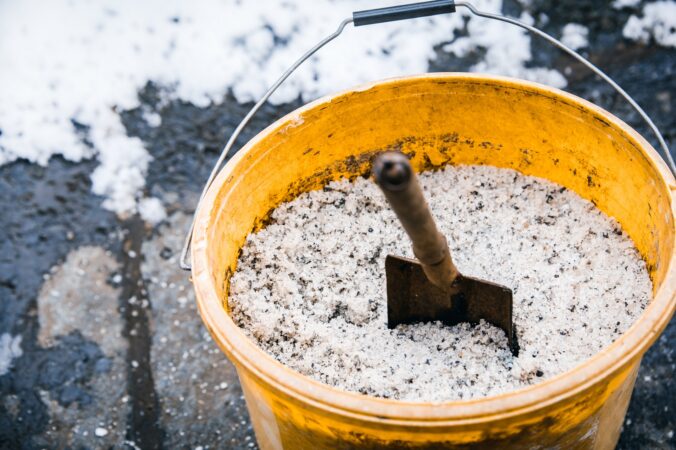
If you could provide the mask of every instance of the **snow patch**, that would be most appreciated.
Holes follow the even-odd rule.
[[[623,36],[629,39],[646,43],[652,38],[659,45],[667,47],[676,47],[676,2],[670,1],[659,1],[645,5],[642,12],[642,18],[632,14],[623,28]]]
[[[467,56],[471,52],[481,48],[486,50],[484,60],[473,66],[471,71],[504,75],[538,82],[560,88],[565,87],[567,83],[562,74],[556,70],[543,68],[528,68],[524,65],[531,59],[530,38],[525,30],[506,23],[489,20],[471,20],[468,24],[468,36],[459,38],[444,46],[442,50],[450,52],[459,57]],[[533,17],[524,12],[519,19],[528,24],[533,24]]]
[[[144,111],[143,114],[143,118],[150,127],[158,127],[161,125],[162,121],[161,115],[157,113],[152,111]]]
[[[167,215],[165,210],[161,202],[158,198],[145,198],[140,201],[138,207],[140,216],[147,222],[152,225],[156,225],[166,219]]]
[[[97,137],[93,140],[97,145],[99,152],[98,158],[101,163],[94,171],[91,177],[92,181],[92,192],[106,197],[103,203],[103,207],[121,214],[135,212],[138,193],[145,184],[145,176],[151,157],[145,149],[140,139],[126,136],[123,131],[117,130]],[[95,134],[99,134],[100,129],[95,129]]]
[[[175,0],[104,0],[93,2],[82,0],[27,0],[19,2],[0,2],[0,132],[0,165],[22,158],[44,166],[52,155],[61,154],[71,162],[96,157],[100,164],[92,175],[93,192],[105,196],[104,207],[122,214],[137,213],[151,157],[138,139],[127,136],[117,111],[139,106],[138,91],[150,80],[165,88],[168,96],[204,106],[221,99],[229,88],[240,103],[257,99],[291,63],[317,41],[332,32],[352,11],[384,6],[383,0],[297,0],[277,1],[203,0],[197,4]],[[462,8],[456,13],[355,29],[349,25],[343,35],[302,66],[270,100],[277,104],[301,98],[305,101],[370,80],[427,71],[429,61],[435,57],[435,46],[453,40],[454,31],[463,30],[466,19],[469,35],[452,42],[447,48],[460,56],[475,48],[486,48],[486,58],[472,70],[530,79],[562,88],[566,81],[558,71],[523,66],[530,60],[530,37],[523,31],[506,24],[472,17]],[[502,0],[477,0],[476,7],[489,12],[500,12]],[[142,114],[149,126],[160,126],[161,119],[154,110]],[[89,128],[89,147],[75,129],[74,121]],[[406,3],[411,0],[395,0],[386,4]]]
[[[561,42],[572,49],[577,50],[584,48],[588,46],[588,36],[589,32],[588,28],[583,25],[574,23],[569,23],[563,27],[562,32]]]
[[[629,8],[633,8],[638,6],[639,5],[641,0],[615,0],[612,4],[613,8],[618,9]]]
[[[0,337],[0,376],[5,375],[12,366],[14,359],[20,357],[23,353],[21,347],[21,336],[12,337],[9,333],[3,333]]]

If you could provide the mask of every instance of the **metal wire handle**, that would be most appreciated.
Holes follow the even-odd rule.
[[[444,13],[455,12],[455,7],[465,7],[474,15],[504,22],[520,27],[547,41],[572,56],[613,87],[634,109],[649,126],[658,140],[666,158],[670,169],[676,176],[676,165],[665,141],[659,130],[650,118],[638,104],[612,79],[592,63],[576,52],[558,40],[539,29],[507,16],[479,11],[472,4],[463,1],[457,2],[450,0],[438,0],[426,2],[355,12],[352,17],[344,19],[335,31],[321,40],[291,65],[264,94],[241,121],[228,140],[206,183],[196,207],[197,211],[205,195],[230,153],[237,139],[244,128],[259,109],[286,79],[304,62],[320,49],[340,35],[348,24],[353,23],[358,26]],[[193,217],[190,228],[184,242],[179,261],[180,268],[188,271],[192,268],[188,259],[194,227],[195,216]]]

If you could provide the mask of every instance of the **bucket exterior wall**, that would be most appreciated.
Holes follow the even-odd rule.
[[[192,249],[193,277],[200,313],[215,340],[237,367],[259,444],[263,449],[378,448],[613,448],[617,441],[642,355],[657,338],[674,312],[676,283],[674,263],[675,180],[653,148],[631,128],[602,109],[569,94],[532,83],[497,77],[462,74],[435,74],[379,82],[314,102],[284,117],[260,133],[227,164],[207,194],[198,210]],[[434,169],[449,164],[483,164],[510,168],[554,181],[578,193],[618,220],[644,258],[654,286],[654,298],[635,325],[610,346],[570,371],[524,389],[489,398],[443,403],[398,402],[341,391],[311,380],[274,361],[245,336],[227,314],[228,282],[247,234],[263,226],[270,211],[280,203],[339,178],[368,174],[372,155],[386,149],[398,149],[412,156],[414,170]]]
[[[270,396],[269,389],[242,371],[238,371],[259,445],[262,449],[379,449],[383,448],[404,449],[437,449],[442,448],[465,449],[613,449],[618,441],[640,363],[637,361],[610,383],[596,388],[542,411],[537,411],[532,415],[492,423],[488,428],[485,424],[469,425],[461,427],[428,426],[423,429],[405,426],[383,426],[381,422],[354,421],[346,422],[344,417],[329,415],[325,410],[310,408],[279,393]]]

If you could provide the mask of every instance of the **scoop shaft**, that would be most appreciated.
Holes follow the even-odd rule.
[[[446,239],[438,229],[432,216],[415,173],[414,173],[406,156],[398,152],[386,152],[379,155],[374,162],[373,171],[375,179],[404,228],[413,243],[413,253],[420,262],[428,280],[441,289],[449,290],[453,282],[458,277],[458,271],[453,263]]]

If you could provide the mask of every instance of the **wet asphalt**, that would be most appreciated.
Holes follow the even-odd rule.
[[[239,105],[229,93],[218,103],[203,108],[177,100],[167,103],[159,101],[161,88],[150,82],[139,92],[140,108],[119,112],[129,135],[140,137],[154,158],[147,177],[147,192],[163,200],[170,217],[166,224],[150,229],[137,217],[122,219],[101,208],[102,199],[92,194],[89,176],[97,164],[94,160],[73,164],[56,155],[45,168],[19,161],[0,167],[0,332],[21,337],[22,355],[14,360],[8,373],[0,377],[0,449],[70,448],[256,448],[235,372],[211,341],[198,319],[187,275],[176,268],[177,255],[199,192],[224,142],[251,104]],[[583,53],[603,68],[643,106],[672,144],[676,130],[676,50],[625,41],[620,31],[633,9],[617,10],[600,1],[535,0],[528,9],[543,29],[557,36],[564,24],[577,21],[590,27],[590,48]],[[623,449],[676,449],[676,380],[676,324],[672,323],[644,358],[618,448]],[[566,90],[590,100],[615,113],[650,139],[647,128],[614,91],[561,53],[534,41],[533,64],[551,66],[566,74],[569,84]],[[242,143],[277,118],[301,105],[301,100],[280,106],[266,105],[243,136]],[[460,60],[439,50],[437,59],[430,64],[431,71],[464,71],[481,57],[479,53]],[[150,110],[162,115],[162,124],[154,129],[144,121],[142,112]],[[70,315],[54,318],[64,292],[69,292]],[[517,16],[523,10],[520,2],[507,1],[503,11]],[[100,320],[85,324],[83,312],[95,311],[105,301],[106,308],[92,314]],[[87,128],[73,123],[86,141]]]

